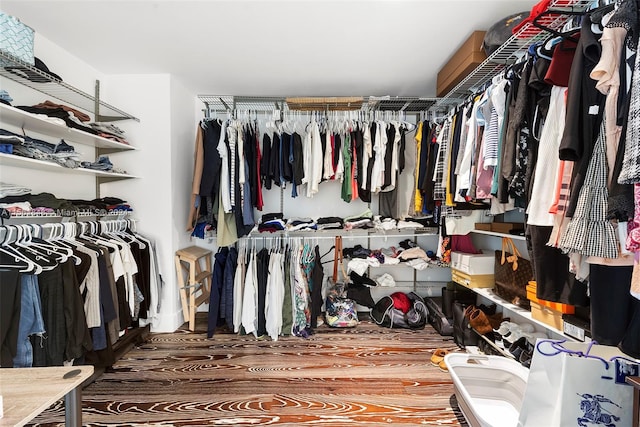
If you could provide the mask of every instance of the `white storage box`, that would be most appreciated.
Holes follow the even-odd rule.
[[[451,256],[451,268],[470,275],[494,275],[494,262],[495,256],[493,253],[489,254],[470,254],[452,251]]]

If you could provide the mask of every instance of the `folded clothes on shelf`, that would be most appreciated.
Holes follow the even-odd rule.
[[[17,213],[28,212],[32,210],[32,208],[31,204],[27,201],[23,202],[5,203],[0,203],[0,208],[4,209],[12,213]]]
[[[6,104],[7,105],[11,105],[11,102],[13,102],[13,99],[7,91],[3,89],[0,89],[0,102],[2,102]]]
[[[367,210],[357,215],[348,216],[344,218],[333,216],[320,217],[316,219],[312,218],[285,218],[281,212],[263,214],[260,222],[257,227],[257,231],[262,232],[291,231],[306,231],[343,230],[348,231],[362,229],[374,229],[384,233],[391,230],[411,229],[422,228],[423,224],[417,222],[409,226],[400,227],[401,222],[406,224],[406,221],[399,221],[393,218],[376,215],[374,216],[371,210]]]
[[[83,119],[89,116],[85,116],[80,118],[72,112],[63,107],[29,106],[17,106],[18,109],[34,114],[44,115],[62,120],[68,127],[83,131],[95,135],[99,134],[97,131],[83,123]],[[78,112],[82,115],[84,113]]]
[[[56,144],[54,144],[28,136],[18,135],[4,129],[0,129],[0,144],[12,144],[11,150],[0,150],[5,153],[34,159],[54,162],[68,168],[76,168],[80,166],[80,154],[76,152],[74,147],[63,140]]]
[[[125,132],[114,124],[110,123],[98,122],[92,122],[87,124],[97,131],[107,134],[110,134],[115,136],[124,137]]]
[[[0,182],[0,202],[4,202],[2,199],[6,197],[17,196],[21,196],[23,197],[31,193],[31,189],[26,187],[15,184]]]
[[[317,219],[316,224],[318,230],[339,229],[343,229],[344,222],[342,218],[338,217],[322,217]]]
[[[103,171],[110,171],[113,169],[113,165],[110,160],[108,156],[100,156],[95,162],[91,162],[85,161],[81,162],[81,166],[84,168]]]
[[[107,172],[126,174],[125,170],[114,167],[113,163],[110,160],[108,156],[99,156],[95,162],[81,161],[81,167],[88,169]]]
[[[133,210],[129,204],[124,200],[116,197],[106,197],[99,199],[90,200],[74,199],[67,199],[59,198],[50,193],[40,193],[36,194],[27,193],[19,195],[10,195],[0,198],[0,207],[5,208],[12,213],[29,214],[57,213],[63,216],[73,216],[81,212],[97,215],[103,215],[112,212],[120,213],[125,212],[129,212]],[[0,194],[2,194],[3,188],[12,188],[10,184],[0,183]],[[31,191],[27,188],[21,188],[16,186],[15,191],[18,192]]]
[[[19,145],[24,143],[25,142],[25,138],[24,137],[4,129],[0,129],[0,143]]]
[[[292,218],[286,221],[286,230],[290,231],[317,230],[316,224],[314,220],[310,218]]]

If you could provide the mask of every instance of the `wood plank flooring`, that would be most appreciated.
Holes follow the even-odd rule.
[[[441,337],[430,326],[420,331],[386,329],[364,320],[355,329],[334,329],[321,325],[309,339],[285,336],[277,341],[221,332],[210,339],[206,339],[206,321],[200,317],[196,333],[183,328],[170,334],[151,334],[147,342],[134,348],[113,366],[113,370],[105,373],[83,390],[83,424],[90,426],[158,426],[241,425],[298,426],[316,425],[329,426],[379,426],[383,425],[466,426],[456,404],[450,375],[430,364],[431,352],[437,348],[457,349],[451,339]],[[34,420],[32,425],[45,426],[64,425],[64,404],[59,402]]]

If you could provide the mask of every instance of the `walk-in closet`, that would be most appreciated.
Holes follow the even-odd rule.
[[[286,1],[272,0],[132,1],[2,0],[0,10],[0,426],[411,425],[490,427],[640,426],[640,138],[639,2],[635,0],[378,0]]]

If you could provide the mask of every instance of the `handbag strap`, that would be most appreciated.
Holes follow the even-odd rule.
[[[339,263],[341,263],[342,257],[342,241],[341,236],[336,236],[334,246],[334,257],[333,274],[332,278],[334,283],[337,283],[338,277],[338,273]]]
[[[338,283],[338,279],[339,269],[341,273],[342,271],[343,280],[346,284],[348,276],[345,269],[343,259],[342,236],[336,236],[335,239],[334,265],[333,268],[333,279],[334,283]]]
[[[512,239],[507,237],[502,237],[502,251],[501,262],[502,266],[507,261],[512,264],[513,271],[516,271],[518,268],[518,258],[522,257],[519,251],[515,245]],[[505,256],[509,252],[512,254],[509,256]]]
[[[344,264],[344,260],[342,242],[342,237],[338,236],[339,240],[340,252],[339,266],[342,273],[344,283],[348,283],[348,277]]]

